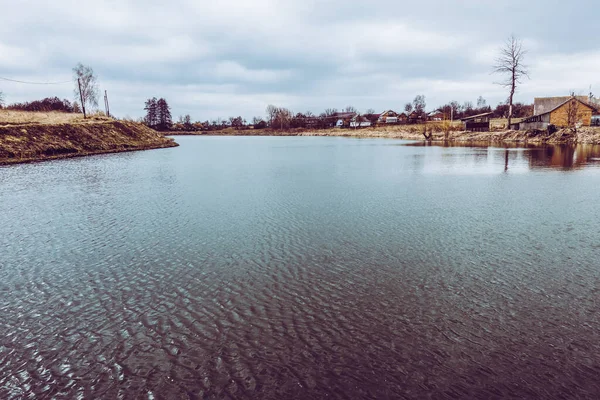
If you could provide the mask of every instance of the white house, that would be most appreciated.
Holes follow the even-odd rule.
[[[350,122],[350,126],[351,128],[370,127],[371,123],[366,117],[362,116],[354,116]]]

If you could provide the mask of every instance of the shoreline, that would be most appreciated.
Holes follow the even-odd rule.
[[[165,137],[164,135],[138,123],[111,120],[97,121],[87,120],[81,123],[47,124],[20,124],[0,126],[0,166],[5,166],[96,155],[148,150],[173,147],[179,146],[173,139]]]
[[[0,167],[21,164],[28,164],[41,162],[84,157],[98,155],[132,152],[169,148],[178,146],[178,144],[174,145],[168,145],[152,147],[144,147],[124,149],[101,150],[95,151],[53,155],[47,156],[42,156],[35,158],[22,158],[6,159],[0,158]]]
[[[250,129],[246,130],[235,130],[229,129],[221,131],[179,132],[168,132],[167,136],[309,136],[363,138],[376,138],[397,139],[436,143],[443,142],[467,144],[471,142],[497,144],[534,144],[538,145],[549,144],[600,144],[600,127],[584,127],[573,133],[568,130],[560,130],[552,134],[542,131],[517,131],[511,130],[483,132],[452,131],[447,133],[441,132],[431,132],[432,137],[428,140],[424,138],[423,134],[414,128],[405,130],[384,128],[348,129],[327,129],[319,130],[293,129],[285,131],[265,129],[257,130]]]

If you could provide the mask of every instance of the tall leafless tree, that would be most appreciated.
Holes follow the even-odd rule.
[[[575,93],[573,92],[567,106],[566,112],[567,116],[567,127],[571,129],[575,133],[582,119],[582,115],[580,106],[579,102],[575,97]]]
[[[529,73],[528,68],[524,63],[524,59],[527,52],[523,47],[522,42],[514,36],[510,36],[507,40],[505,44],[500,48],[499,55],[496,60],[493,68],[493,72],[506,76],[504,80],[498,83],[509,90],[508,105],[509,103],[508,118],[508,124],[507,128],[510,128],[511,121],[513,113],[513,98],[518,85],[522,82],[523,77],[529,78]]]
[[[273,129],[278,128],[282,130],[290,127],[290,122],[294,114],[289,110],[285,108],[281,107],[277,107],[273,105],[268,105],[266,110],[269,127]]]
[[[268,105],[266,109],[267,119],[268,125],[271,127],[277,115],[278,111],[278,107],[275,106],[271,104],[269,105]]]
[[[425,112],[426,105],[425,96],[423,95],[417,95],[413,101],[413,103],[414,111],[420,116],[422,116]]]
[[[86,119],[86,105],[97,108],[98,104],[99,91],[97,83],[97,78],[92,68],[79,63],[73,70],[73,77],[75,85],[75,90],[74,90],[76,98],[80,100],[84,115]]]

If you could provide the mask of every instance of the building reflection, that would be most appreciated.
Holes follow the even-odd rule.
[[[592,163],[598,163],[600,160],[600,145],[579,145],[575,146],[561,145],[555,146],[548,146],[540,148],[532,149],[528,152],[529,162],[531,168],[551,168],[564,169],[568,170],[581,168]]]
[[[481,164],[483,158],[494,157],[492,162],[495,166],[501,163],[505,172],[509,172],[513,166],[526,167],[530,169],[554,169],[567,170],[580,169],[593,164],[600,165],[600,145],[590,145],[586,144],[576,145],[537,145],[518,143],[506,143],[493,145],[483,142],[417,142],[408,144],[406,146],[425,147],[462,148],[475,150],[462,153],[443,154],[441,158],[444,165],[443,159],[451,155],[455,158],[462,158],[463,162],[472,161],[476,164]]]

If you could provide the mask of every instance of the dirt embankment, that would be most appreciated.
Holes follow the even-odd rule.
[[[10,164],[98,154],[172,147],[177,146],[174,140],[141,124],[102,118],[100,119],[89,119],[84,122],[76,121],[64,123],[41,123],[36,121],[28,123],[0,122],[0,164]]]
[[[580,128],[575,132],[565,129],[549,134],[545,131],[524,131],[504,130],[488,132],[468,132],[459,130],[455,128],[446,131],[438,126],[427,124],[427,135],[431,135],[431,141],[438,141],[492,143],[567,144],[600,144],[600,127],[586,127]],[[261,129],[235,130],[231,128],[219,131],[197,132],[186,132],[168,133],[175,135],[200,135],[227,136],[329,136],[367,138],[388,138],[424,141],[424,125],[401,125],[397,126],[354,129],[324,129],[320,130],[302,129],[279,130]]]
[[[574,131],[570,129],[561,129],[552,133],[540,130],[518,131],[513,130],[493,132],[453,132],[448,135],[448,140],[458,142],[480,142],[503,143],[542,144],[600,144],[600,128],[594,127],[584,127]],[[444,140],[444,134],[434,134],[434,140]]]

